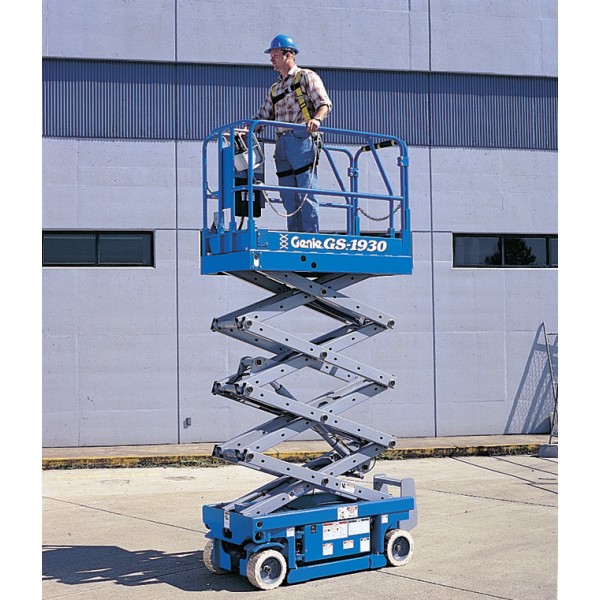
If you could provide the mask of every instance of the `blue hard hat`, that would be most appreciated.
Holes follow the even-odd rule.
[[[267,54],[274,49],[288,49],[294,52],[294,54],[298,54],[299,51],[292,37],[285,35],[280,34],[275,37],[271,42],[270,47],[264,52]]]

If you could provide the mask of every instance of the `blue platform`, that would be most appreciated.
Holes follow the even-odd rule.
[[[205,139],[203,157],[203,203],[204,217],[201,248],[201,274],[214,274],[242,271],[281,271],[307,273],[365,273],[377,275],[411,274],[412,270],[412,247],[408,193],[408,158],[406,144],[400,139],[371,133],[322,127],[325,142],[322,149],[321,164],[328,162],[340,189],[314,189],[320,200],[321,210],[337,210],[344,230],[328,233],[300,233],[261,228],[256,204],[264,193],[271,202],[280,203],[278,186],[266,185],[256,176],[262,156],[254,131],[259,125],[265,134],[278,125],[301,129],[305,126],[265,121],[239,121],[215,130]],[[360,160],[369,151],[372,155],[387,193],[377,194],[361,189]],[[362,231],[365,212],[362,207],[368,200],[382,205],[387,212],[377,233]],[[250,130],[246,140],[254,140],[245,154],[247,169],[241,176],[239,170],[239,151],[229,142],[242,127]],[[219,177],[218,188],[211,190],[208,185],[209,159],[208,146],[211,142],[218,144],[217,156]],[[379,157],[379,152],[398,152],[396,178],[389,178]],[[242,193],[246,202],[244,217],[236,217]],[[338,155],[347,162],[345,172],[339,167]],[[246,178],[240,186],[240,176]],[[298,187],[300,193],[309,191]]]
[[[292,233],[259,229],[253,232],[248,230],[236,231],[230,236],[225,234],[208,234],[204,239],[201,273],[208,274],[226,272],[259,270],[268,271],[369,273],[374,274],[410,274],[412,270],[411,239],[370,236],[359,236],[324,234]]]

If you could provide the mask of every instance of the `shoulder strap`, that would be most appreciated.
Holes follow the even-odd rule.
[[[299,69],[295,77],[296,93],[297,97],[304,119],[307,124],[311,119],[305,99],[301,89],[300,83],[300,79],[302,71],[303,70]]]
[[[273,104],[274,105],[285,96],[287,92],[284,92],[276,96],[275,93],[275,88],[277,84],[275,83],[274,83],[271,88],[271,96]]]
[[[275,105],[288,94],[295,90],[297,99],[304,118],[306,123],[311,119],[310,114],[301,88],[300,79],[302,73],[302,69],[299,69],[295,75],[294,82],[291,86],[279,94],[275,95],[275,84],[272,85],[271,92],[272,100],[274,111],[275,109]]]

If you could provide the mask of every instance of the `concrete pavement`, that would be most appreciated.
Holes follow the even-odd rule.
[[[414,556],[406,566],[352,574],[281,587],[271,592],[257,591],[241,575],[212,575],[203,565],[201,554],[205,541],[201,505],[235,499],[271,478],[240,466],[205,468],[194,466],[167,466],[147,468],[46,468],[43,472],[43,599],[48,600],[74,596],[83,600],[139,600],[199,598],[335,599],[396,598],[415,600],[473,600],[478,599],[549,600],[557,597],[558,460],[523,452],[480,454],[471,452],[476,446],[453,444],[462,450],[450,455],[409,460],[379,460],[372,474],[384,472],[391,477],[413,477],[416,481],[419,523],[412,532],[415,543]]]

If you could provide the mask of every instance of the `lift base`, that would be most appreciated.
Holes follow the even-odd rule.
[[[246,576],[258,589],[271,589],[286,581],[291,584],[339,574],[405,564],[412,556],[413,544],[409,531],[416,525],[416,505],[413,479],[392,480],[383,476],[375,476],[374,487],[390,484],[399,486],[402,495],[383,500],[346,503],[330,494],[318,493],[302,497],[281,511],[266,515],[249,516],[223,508],[225,504],[203,506],[203,520],[209,531],[204,563],[215,573],[231,572]]]

